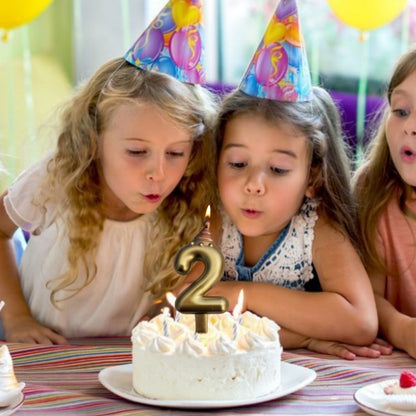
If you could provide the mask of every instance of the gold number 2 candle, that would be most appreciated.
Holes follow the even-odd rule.
[[[176,309],[182,313],[195,314],[195,324],[196,332],[201,333],[207,333],[208,325],[207,313],[225,313],[228,309],[228,301],[226,298],[217,296],[204,296],[222,277],[224,270],[224,260],[222,254],[215,245],[210,230],[210,207],[208,206],[203,228],[199,234],[187,245],[181,248],[175,258],[175,270],[182,275],[188,274],[195,262],[200,261],[204,264],[204,272],[191,285],[180,294],[176,300],[175,305]]]

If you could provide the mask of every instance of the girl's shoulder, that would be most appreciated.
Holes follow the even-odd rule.
[[[50,224],[56,213],[56,208],[51,198],[44,206],[37,201],[42,185],[47,175],[47,167],[51,157],[50,155],[35,163],[26,169],[14,180],[9,188],[6,196],[4,199],[4,205],[7,213],[12,220],[20,227],[27,231],[32,232],[40,231],[48,224]]]

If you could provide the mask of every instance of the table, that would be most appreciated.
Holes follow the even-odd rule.
[[[416,361],[400,351],[395,351],[393,355],[374,359],[359,358],[353,361],[348,361],[303,350],[285,351],[282,357],[284,361],[316,370],[317,378],[311,384],[294,393],[274,401],[249,406],[230,409],[193,411],[152,407],[130,402],[116,396],[101,385],[98,379],[99,371],[109,366],[131,363],[131,346],[129,338],[102,338],[100,339],[72,339],[70,345],[59,345],[7,344],[13,358],[15,372],[18,380],[27,383],[24,390],[25,402],[15,415],[177,415],[213,414],[226,415],[275,415],[366,415],[353,400],[353,393],[362,386],[389,378],[396,377],[404,370],[416,371]]]

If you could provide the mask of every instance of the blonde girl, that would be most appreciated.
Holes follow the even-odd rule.
[[[176,286],[177,282],[173,267],[173,257],[180,246],[190,241],[200,228],[206,206],[212,201],[211,184],[214,147],[211,134],[215,103],[211,95],[200,86],[183,83],[168,75],[138,69],[119,57],[102,66],[90,80],[75,94],[62,113],[62,125],[54,152],[22,173],[1,197],[0,208],[0,293],[6,304],[1,313],[6,340],[10,342],[65,343],[68,337],[129,335],[132,328],[147,310],[155,297]],[[18,226],[32,234],[18,271],[10,245],[10,238]]]

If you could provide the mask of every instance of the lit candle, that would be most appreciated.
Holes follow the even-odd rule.
[[[176,309],[182,313],[190,313],[195,314],[195,325],[197,333],[206,333],[208,329],[208,324],[207,313],[225,313],[228,309],[228,302],[226,298],[218,296],[205,296],[205,293],[209,291],[223,276],[224,266],[224,260],[222,255],[214,243],[210,229],[210,207],[208,206],[204,222],[204,227],[198,235],[187,245],[180,249],[175,259],[175,268],[178,273],[183,274],[188,274],[193,265],[196,261],[201,261],[205,266],[202,275],[197,278],[193,283],[178,296],[175,303]]]
[[[170,292],[169,291],[166,295],[166,298],[170,305],[174,308],[175,308],[175,305],[176,297]],[[178,322],[180,319],[180,312],[175,309],[175,315],[174,320]]]
[[[1,302],[0,300],[0,311],[1,311],[5,304],[6,303],[2,300]]]
[[[239,293],[238,300],[236,306],[234,307],[233,314],[234,319],[233,330],[233,339],[235,340],[237,337],[238,333],[238,329],[241,323],[241,313],[243,305],[244,297],[244,293],[242,289],[241,289]]]

